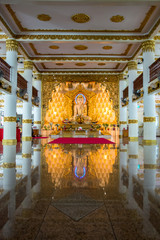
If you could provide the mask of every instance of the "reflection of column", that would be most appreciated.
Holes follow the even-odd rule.
[[[34,151],[33,156],[33,164],[34,168],[38,167],[38,179],[37,183],[33,188],[33,194],[35,198],[38,192],[39,194],[40,188],[40,181],[41,177],[40,179],[41,173],[41,169],[40,165],[41,161],[41,143],[37,144],[35,148],[32,150]]]
[[[156,150],[157,146],[155,145],[144,145],[144,180],[143,185],[144,189],[143,200],[143,211],[145,212],[144,223],[144,227],[146,232],[148,230],[148,226],[146,226],[146,217],[149,221],[150,210],[150,206],[148,196],[148,192],[152,192],[150,193],[154,194],[154,192],[156,184],[156,167],[157,169],[156,160]]]
[[[10,197],[8,205],[8,220],[3,229],[3,234],[6,239],[13,237],[14,227],[14,220],[16,207],[15,200],[15,195],[16,177],[16,171],[15,167],[16,167],[15,161],[16,155],[16,145],[4,145],[3,148],[3,157],[4,161],[3,166],[3,189],[9,191],[10,191]]]
[[[130,61],[129,63],[128,61],[128,65],[129,83],[129,118],[128,122],[129,126],[129,138],[132,142],[132,138],[133,139],[138,141],[138,122],[137,107],[137,103],[136,103],[132,101],[133,91],[133,82],[137,77],[137,63],[134,61]]]
[[[39,102],[39,107],[34,107],[34,126],[38,127],[36,128],[39,129],[39,134],[41,134],[41,82],[42,76],[41,74],[37,74],[36,77],[36,79],[34,79],[34,86],[38,91],[38,96],[40,101]]]
[[[126,80],[124,80],[124,78],[123,74],[120,74],[119,77],[119,108],[120,114],[119,116],[120,130],[119,136],[121,139],[124,127],[126,130],[127,128],[127,107],[122,107],[121,99],[123,98],[123,91],[126,87],[127,83],[126,84]]]
[[[144,142],[150,143],[148,142],[154,143],[152,142],[156,143],[156,121],[155,100],[155,96],[154,94],[150,95],[148,95],[148,84],[150,80],[150,76],[149,67],[154,61],[155,53],[155,42],[152,40],[147,40],[149,41],[145,41],[142,45],[143,55],[143,79],[144,99],[144,135],[143,136]]]
[[[133,198],[133,176],[136,176],[138,171],[138,142],[134,141],[130,142],[129,141],[128,150],[128,167],[129,181],[128,194],[129,192],[128,198],[130,207],[132,207],[132,204],[135,202]]]
[[[119,169],[119,189],[120,193],[124,193],[126,192],[126,188],[123,184],[122,179],[122,168],[125,168],[126,170],[127,165],[128,155],[127,151],[127,147],[126,143],[125,146],[121,141],[120,139],[120,154]]]

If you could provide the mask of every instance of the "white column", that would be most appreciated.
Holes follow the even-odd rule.
[[[42,75],[40,74],[36,74],[36,79],[34,79],[34,86],[38,91],[38,96],[40,101],[39,103],[39,107],[35,107],[34,105],[34,127],[35,125],[38,130],[39,128],[39,134],[41,134],[41,83]]]
[[[119,191],[120,193],[124,193],[126,192],[126,188],[123,184],[122,177],[123,176],[122,171],[123,167],[126,171],[127,167],[128,154],[127,149],[127,144],[123,144],[122,141],[122,140],[120,140],[120,150],[119,154],[120,158],[119,163]]]
[[[16,103],[17,95],[16,97],[17,83],[17,59],[18,43],[13,39],[8,39],[10,40],[6,40],[6,61],[11,67],[10,78],[12,89],[11,94],[5,94],[4,101],[4,128],[3,141],[3,145],[9,144],[16,145]]]
[[[129,63],[128,61],[128,66],[129,84],[129,115],[128,119],[129,129],[129,137],[130,141],[137,141],[138,139],[138,120],[137,107],[137,103],[136,103],[132,101],[133,91],[133,82],[137,77],[137,63],[134,61],[130,61]]]
[[[33,63],[29,61],[25,61],[24,64],[24,77],[27,81],[27,82],[28,102],[24,102],[23,105],[23,111],[22,130],[22,156],[23,160],[22,169],[22,173],[25,175],[29,175],[30,177],[31,171],[31,153],[32,129],[32,121],[31,117],[32,111],[32,75]]]
[[[119,137],[121,138],[123,134],[123,129],[127,129],[127,105],[126,107],[122,107],[122,103],[121,100],[123,97],[123,90],[126,88],[127,84],[126,80],[124,80],[124,78],[123,74],[120,74],[119,77],[119,109],[120,113],[119,116],[120,132]]]
[[[148,95],[148,84],[150,80],[150,76],[149,67],[155,60],[155,42],[152,40],[147,40],[149,41],[145,41],[142,45],[143,57],[143,79],[144,99],[144,120],[143,118],[144,124],[144,132],[143,136],[144,142],[151,143],[155,143],[156,145],[156,119],[155,100],[155,96],[154,94],[150,95]]]

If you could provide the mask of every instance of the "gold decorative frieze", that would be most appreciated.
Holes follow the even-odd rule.
[[[40,149],[34,148],[34,151],[36,151],[40,152],[42,150]]]
[[[17,144],[17,140],[15,139],[3,139],[2,142],[3,145],[16,145]]]
[[[109,19],[113,22],[118,23],[123,21],[124,19],[124,17],[119,15],[115,15],[117,16],[113,16]]]
[[[27,69],[33,70],[33,62],[31,61],[24,61],[24,70]]]
[[[16,163],[3,163],[2,167],[5,168],[15,168],[16,167]]]
[[[155,122],[156,121],[156,117],[144,117],[143,120],[143,122]]]
[[[155,52],[155,41],[153,40],[148,40],[142,43],[142,51],[145,52]]]
[[[128,64],[128,70],[137,70],[137,65],[136,61],[129,61]]]
[[[59,49],[59,46],[55,45],[52,45],[48,47],[51,49],[55,49],[53,50]]]
[[[124,74],[119,74],[119,81],[125,80],[124,79]]]
[[[32,119],[24,119],[23,118],[22,123],[29,123],[27,124],[32,123]]]
[[[39,19],[41,21],[50,21],[51,19],[51,17],[49,15],[45,14],[39,14],[38,16],[37,14],[37,19]]]
[[[120,149],[120,152],[127,152],[127,149]]]
[[[16,122],[16,117],[4,117],[4,122]]]
[[[133,119],[129,119],[128,122],[128,124],[134,124],[138,123],[138,120]]]
[[[102,47],[104,50],[111,50],[112,48],[112,46],[107,45]]]
[[[24,137],[23,135],[22,140],[23,141],[32,141],[32,137],[30,136],[28,136]]]
[[[22,158],[31,158],[31,154],[28,154],[22,153]]]
[[[121,121],[118,123],[123,124],[127,124],[127,121]]]
[[[138,137],[129,137],[129,141],[132,142],[137,142],[138,141]]]
[[[88,47],[84,45],[77,45],[73,47],[77,50],[84,50],[88,49]]]
[[[34,81],[41,81],[42,79],[42,74],[39,73],[34,75],[35,76]]]
[[[157,169],[157,167],[158,169],[157,164],[144,164],[144,169]]]
[[[89,21],[90,19],[91,18],[87,15],[83,13],[79,13],[74,15],[70,18],[75,22],[80,23],[85,23]]]
[[[41,121],[34,121],[34,124],[41,124]]]
[[[18,53],[18,42],[16,40],[12,39],[7,39],[6,42],[6,51],[17,51]]]
[[[129,158],[134,159],[138,159],[138,155],[129,155]]]

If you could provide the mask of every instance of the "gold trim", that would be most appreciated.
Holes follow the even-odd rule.
[[[16,117],[4,117],[4,122],[16,122]]]
[[[102,47],[104,50],[110,50],[114,47],[107,45]]]
[[[119,81],[125,81],[124,76],[124,74],[122,73],[120,74],[119,75]]]
[[[139,126],[139,128],[143,128],[143,126]]]
[[[133,30],[80,30],[74,29],[68,30],[50,29],[30,29],[23,27],[21,23],[13,10],[9,4],[7,4],[5,5],[8,11],[12,17],[14,21],[17,25],[20,31],[23,32],[27,31],[34,32],[106,32],[121,33],[128,32],[136,33],[136,32],[140,33],[146,25],[152,15],[154,11],[157,7],[155,6],[151,6],[140,25],[139,28],[137,28]],[[73,17],[77,15],[77,14],[73,16],[71,17]],[[86,15],[88,18],[90,17]]]
[[[27,124],[32,123],[32,119],[24,119],[23,118],[22,123],[29,123]]]
[[[155,41],[153,40],[148,40],[142,43],[142,52],[151,52],[149,51],[154,52],[155,52]]]
[[[77,50],[84,50],[88,49],[88,47],[84,45],[76,45],[73,47]]]
[[[158,169],[157,164],[144,164],[144,169],[157,169],[157,167]]]
[[[129,155],[129,158],[134,159],[138,159],[138,155]]]
[[[39,14],[38,16],[37,14],[37,19],[41,21],[50,21],[51,19],[51,17],[49,15],[45,14]]]
[[[128,65],[128,70],[137,70],[137,65],[136,61],[129,61],[127,67]]]
[[[121,121],[118,123],[123,124],[127,124],[127,121]]]
[[[85,66],[87,64],[83,63],[75,63],[76,66]]]
[[[91,18],[87,15],[83,13],[79,13],[74,15],[70,18],[75,22],[78,23],[85,23],[89,21],[90,19]]]
[[[31,158],[31,153],[28,154],[22,153],[22,158]]]
[[[59,46],[56,45],[52,45],[48,47],[51,49],[55,49],[53,50],[59,49]],[[33,44],[32,43],[32,45],[33,45]]]
[[[156,117],[144,117],[143,120],[143,122],[156,122]]]
[[[40,149],[35,148],[32,150],[40,152],[42,150]]]
[[[31,61],[24,61],[24,70],[27,69],[33,70],[33,62]]]
[[[5,168],[16,168],[16,163],[3,163],[2,167]]]
[[[124,19],[124,17],[119,15],[115,15],[117,16],[112,16],[110,19],[111,22],[118,23],[123,21]]]
[[[138,141],[138,137],[129,137],[129,141],[132,142],[137,142]]]
[[[157,140],[147,140],[143,139],[143,145],[149,145],[147,146],[153,145],[157,145]]]
[[[119,139],[122,139],[122,135],[119,135]]]
[[[3,139],[2,142],[3,145],[16,145],[17,144],[17,140],[15,139]]]
[[[34,76],[37,78],[33,80],[35,81],[41,81],[42,79],[42,74],[38,73],[34,75]]]
[[[34,121],[34,124],[41,124],[41,121]]]
[[[138,120],[130,119],[128,120],[128,124],[137,124],[138,122]]]
[[[57,66],[61,66],[65,64],[62,63],[56,63]]]
[[[1,98],[0,103],[4,103],[4,100],[2,99]]]
[[[120,149],[120,152],[127,152],[127,149]]]
[[[12,39],[7,39],[6,42],[6,51],[14,51],[18,52],[18,42],[16,40]]]
[[[103,66],[107,64],[105,63],[98,63],[99,66]]]
[[[26,136],[28,137],[22,137],[22,141],[32,141],[32,137],[30,136]]]

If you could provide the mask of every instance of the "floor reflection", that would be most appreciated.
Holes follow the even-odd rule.
[[[47,144],[47,140],[35,140],[32,145],[31,161],[24,172],[25,165],[21,150],[21,145],[17,148],[15,165],[10,161],[6,154],[1,156],[0,171],[0,229],[0,239],[33,239],[37,240],[42,239],[100,239],[120,239],[124,240],[135,239],[160,239],[160,232],[159,228],[160,216],[160,172],[159,150],[158,146],[144,146],[135,142],[126,142],[121,140],[119,144],[111,145],[57,145]],[[7,162],[7,166],[3,164]]]

